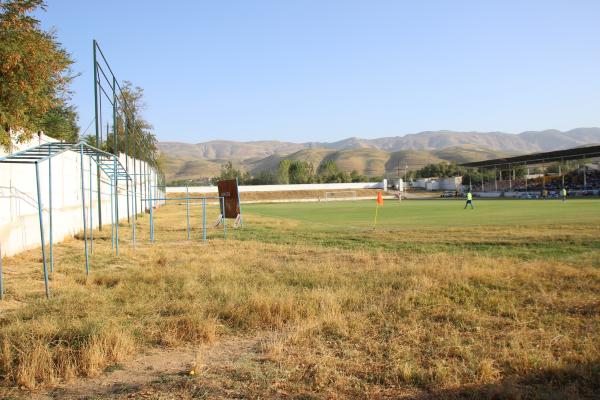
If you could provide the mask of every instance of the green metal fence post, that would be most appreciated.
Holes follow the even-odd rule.
[[[53,243],[53,203],[52,180],[52,159],[50,156],[48,159],[48,176],[49,198],[49,250],[50,268],[50,272],[53,272],[54,268]],[[48,149],[49,157],[51,154],[51,145],[49,145],[49,151]]]
[[[153,197],[152,199],[153,193],[152,186],[151,183],[148,187],[149,189],[149,193],[148,191],[149,197],[149,202],[150,222],[150,238],[151,242],[154,242],[154,230],[153,209]]]
[[[187,232],[187,240],[190,240],[190,217],[189,198],[189,188],[186,184],[186,212]]]
[[[128,160],[129,162],[128,147],[129,138],[128,131],[128,119],[125,114],[124,116],[125,138],[125,144],[124,142],[125,152],[125,168],[128,175],[129,173],[129,165]],[[127,220],[130,224],[130,209],[129,186],[129,179],[126,179],[126,190],[127,212]]]
[[[220,197],[221,205],[222,211],[223,209],[222,216],[222,221],[223,227],[224,239],[226,239],[227,235],[226,223],[225,208],[225,199],[224,197]]]
[[[86,214],[85,191],[84,166],[83,155],[83,143],[80,146],[80,163],[81,171],[80,169],[81,183],[82,206],[83,226],[84,243],[85,255],[85,265],[86,275],[89,274],[89,256],[88,252],[87,231],[87,218]]]
[[[238,189],[237,193],[238,197],[238,203],[240,211],[240,227],[243,227],[243,223],[242,208],[241,203],[240,192],[238,180],[236,177],[236,185]]]
[[[113,178],[109,176],[110,188],[110,196],[111,218],[111,249],[114,249],[115,244],[114,235],[114,185]]]
[[[115,205],[115,250],[116,256],[119,256],[119,201],[118,186],[117,163],[117,156],[115,155],[113,159],[113,167],[114,181],[115,189],[114,187]]]
[[[98,80],[97,55],[97,43],[95,39],[93,41],[93,61],[94,65],[93,68],[94,82],[95,114],[95,126],[96,142],[95,144],[97,148],[102,148],[100,141],[100,131],[102,128],[100,125],[99,115]],[[97,196],[99,229],[102,230],[102,203],[100,187],[101,187],[101,173],[99,164],[98,163],[99,159],[98,156],[96,160],[97,164],[96,172],[97,176],[98,190]]]
[[[42,210],[43,204],[41,195],[40,182],[39,163],[35,161],[36,181],[37,193],[38,209],[38,213],[40,232],[40,236],[42,252],[42,256],[43,268],[45,287],[46,297],[49,298],[50,296],[47,265],[45,246],[45,242],[44,227]]]
[[[203,198],[202,201],[202,216],[203,236],[203,241],[206,242],[207,235],[206,234],[206,198]]]
[[[89,180],[90,188],[89,192],[90,198],[89,212],[90,216],[90,253],[94,254],[93,253],[93,191],[92,168],[92,156],[90,155],[88,156],[89,162]]]

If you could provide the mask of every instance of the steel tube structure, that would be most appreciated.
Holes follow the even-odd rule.
[[[114,213],[114,194],[113,196],[114,188],[114,184],[112,176],[110,179],[110,197],[111,219],[111,249],[114,249],[115,242],[114,237],[115,239],[114,230],[114,220],[115,222]]]
[[[227,236],[226,222],[225,213],[225,198],[221,196],[220,201],[221,208],[223,211],[222,215],[221,213],[223,227],[224,237],[225,240]]]
[[[99,116],[100,112],[99,107],[98,85],[99,85],[97,72],[96,68],[97,62],[97,48],[98,46],[96,41],[94,38],[93,43],[94,83],[94,98],[95,120],[95,134],[96,140],[95,145],[100,148],[100,135],[102,127],[101,122]],[[97,198],[98,208],[98,214],[99,230],[102,230],[102,202],[100,190],[98,190]],[[98,188],[102,187],[100,183],[101,179],[100,167],[98,164],[98,160],[96,160],[97,168],[97,176]]]
[[[54,265],[53,242],[53,203],[52,180],[52,158],[48,158],[48,177],[49,199],[49,250],[50,268],[50,272],[54,272]],[[51,153],[51,146],[48,150],[49,156]]]
[[[186,212],[187,232],[187,240],[190,240],[190,221],[189,202],[189,188],[190,187],[186,186]]]
[[[81,178],[81,185],[82,205],[83,227],[84,244],[85,260],[85,267],[86,275],[89,275],[89,255],[88,251],[87,228],[86,203],[85,200],[85,188],[84,169],[83,148],[83,144],[81,144],[80,149],[80,154],[81,168],[80,172]]]
[[[206,230],[206,200],[204,197],[202,200],[202,227],[203,225],[202,234],[203,240],[205,243],[207,239]]]
[[[151,197],[149,202],[150,222],[150,238],[151,242],[154,242],[154,229],[153,210],[152,191],[152,185],[149,185],[149,193]]]
[[[89,186],[90,184],[89,192],[90,204],[89,208],[90,230],[90,253],[94,254],[93,253],[93,192],[92,169],[92,156],[89,157]]]
[[[113,159],[114,171],[114,186],[115,208],[115,253],[117,257],[119,254],[119,208],[118,187],[117,162],[117,158],[116,155]]]
[[[110,200],[113,201],[113,194],[118,195],[117,187],[118,181],[123,179],[131,180],[131,176],[127,172],[116,156],[98,149],[83,142],[75,143],[52,142],[47,143],[0,158],[0,164],[33,164],[35,169],[38,216],[40,231],[40,241],[42,252],[42,260],[46,297],[50,297],[48,269],[50,263],[50,271],[53,271],[53,189],[52,170],[53,158],[68,151],[77,151],[79,155],[81,200],[86,274],[90,272],[90,253],[93,248],[93,186],[92,161],[97,162],[97,166],[109,177],[111,192]],[[48,200],[49,232],[49,257],[47,257],[45,223],[43,214],[44,210],[44,202],[41,189],[42,177],[40,173],[40,166],[43,161],[48,161]],[[90,216],[87,215],[86,192],[87,194],[84,155],[88,155],[89,189],[90,202],[89,207]],[[114,207],[113,223],[114,229],[114,245],[118,252],[118,209]],[[132,228],[133,242],[135,246],[135,224]],[[102,194],[99,186],[98,186],[98,193]]]
[[[36,183],[38,206],[38,212],[40,231],[40,235],[42,254],[43,270],[46,296],[49,300],[50,294],[48,276],[47,262],[46,258],[45,239],[44,231],[43,214],[42,210],[43,206],[40,185],[40,180],[39,163],[35,162]]]

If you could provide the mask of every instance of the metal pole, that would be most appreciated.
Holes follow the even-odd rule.
[[[151,242],[154,242],[154,231],[153,210],[153,204],[152,193],[153,193],[152,189],[152,185],[149,185],[149,197],[150,197],[149,201],[150,221],[150,238]]]
[[[587,166],[584,162],[583,170],[584,184],[584,190],[587,190]]]
[[[186,184],[186,211],[187,231],[187,239],[190,240],[190,222],[189,203],[189,188]]]
[[[54,268],[53,245],[53,207],[52,184],[52,167],[51,169],[52,162],[52,158],[50,157],[48,159],[48,176],[49,198],[49,248],[50,268],[50,272],[53,272]],[[49,145],[49,157],[51,154],[51,145]]]
[[[528,180],[529,172],[530,172],[528,167],[526,172],[525,179],[525,189],[527,193],[528,191]]]
[[[484,181],[483,173],[483,169],[481,169],[481,178],[482,192],[485,192]]]
[[[83,224],[83,228],[85,256],[85,265],[86,275],[89,274],[89,256],[88,252],[87,231],[86,203],[85,202],[85,187],[84,172],[83,149],[83,143],[80,146],[80,154],[81,168],[80,172],[81,180],[82,207]]]
[[[92,168],[92,156],[90,155],[88,156],[89,162],[89,176],[90,192],[89,190],[90,198],[90,204],[89,208],[90,220],[90,253],[94,254],[93,253],[93,191]]]
[[[226,221],[225,214],[225,201],[224,197],[221,197],[220,199],[223,212],[222,215],[222,221],[223,227],[224,239],[228,238],[227,237]]]
[[[134,193],[132,206],[134,207],[134,214],[132,222],[132,242],[134,248],[136,244],[136,229],[137,209],[137,205],[135,204],[136,200],[135,190],[136,182],[136,177],[134,174],[133,181],[133,185]],[[135,165],[135,158],[134,160],[134,167]]]
[[[240,195],[238,180],[236,177],[236,186],[238,189],[237,193],[238,199],[238,204],[240,211],[240,227],[243,227],[242,210]]]
[[[110,196],[111,218],[111,249],[114,249],[115,242],[114,237],[114,185],[113,178],[109,176],[110,186]]]
[[[512,191],[512,178],[510,169],[509,169],[508,173],[509,177],[509,190]],[[510,166],[508,167],[510,168]]]
[[[542,196],[545,190],[545,164],[542,164]]]
[[[102,128],[100,125],[101,121],[99,119],[98,87],[98,83],[97,54],[97,44],[96,40],[93,40],[93,59],[94,65],[93,69],[94,81],[95,114],[95,123],[96,145],[97,148],[101,148],[100,139],[100,132]],[[97,164],[96,172],[97,176],[98,190],[97,196],[99,229],[102,230],[102,203],[100,187],[101,187],[101,174],[98,156],[96,160]]]
[[[495,175],[495,179],[494,177],[495,183],[495,190],[497,193],[498,189],[498,175],[496,167],[494,169]]]
[[[38,212],[40,232],[41,245],[42,251],[42,257],[44,278],[45,286],[46,297],[49,298],[50,296],[47,265],[45,247],[44,225],[43,222],[42,207],[43,207],[41,194],[40,183],[39,164],[35,161],[36,179],[37,192],[38,208]]]
[[[115,198],[115,251],[117,257],[119,254],[119,201],[118,186],[117,163],[117,156],[115,155],[113,159],[114,184],[115,186],[114,194]]]
[[[202,216],[203,236],[203,241],[206,242],[206,200],[204,197],[202,200]]]
[[[133,162],[134,167],[133,189],[133,193],[134,213],[134,219],[137,219],[138,212],[137,195],[137,159],[134,155]],[[137,156],[136,152],[135,141],[134,139],[133,144],[133,153]],[[134,138],[135,140],[135,135]]]
[[[143,171],[144,169],[143,176],[143,183],[142,188],[143,194],[145,201],[144,208],[144,212],[149,211],[149,210],[148,203],[149,205],[148,197],[149,199],[148,192],[148,187],[147,180],[148,182],[147,170],[147,166],[145,160],[143,163]]]
[[[124,116],[125,138],[125,168],[128,174],[129,172],[129,165],[128,161],[129,157],[128,152],[128,144],[129,140],[128,129],[128,120],[125,114]],[[129,224],[130,222],[130,209],[129,186],[129,181],[130,180],[126,179],[126,188],[127,210],[127,218]]]
[[[118,141],[117,130],[117,101],[115,89],[116,87],[116,79],[113,75],[113,88],[112,86],[113,92],[113,129],[114,151],[114,155],[118,157],[118,144],[117,139]]]

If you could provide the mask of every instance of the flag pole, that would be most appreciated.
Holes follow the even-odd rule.
[[[378,192],[377,194],[376,203],[376,208],[374,221],[373,228],[377,227],[376,226],[378,213],[378,209],[380,205],[383,205],[383,199],[382,192]]]

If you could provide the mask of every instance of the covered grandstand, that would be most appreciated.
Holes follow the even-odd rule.
[[[509,157],[461,164],[461,166],[469,169],[474,173],[470,175],[469,181],[465,182],[476,195],[483,197],[509,197],[532,198],[557,196],[561,188],[566,188],[571,196],[589,196],[600,195],[600,145]]]

